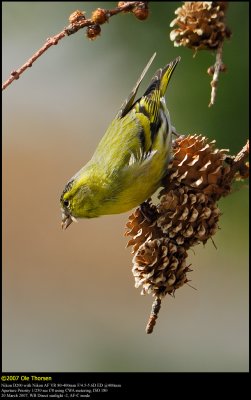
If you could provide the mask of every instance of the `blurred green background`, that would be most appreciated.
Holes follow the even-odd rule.
[[[150,2],[150,18],[142,23],[132,15],[118,15],[102,28],[102,36],[92,42],[87,40],[83,30],[65,39],[47,51],[22,77],[3,92],[3,371],[168,371],[248,371],[248,190],[246,185],[219,202],[223,214],[220,223],[221,228],[214,238],[217,251],[211,242],[194,248],[195,254],[191,251],[190,258],[194,270],[189,276],[196,291],[187,286],[177,291],[175,299],[169,296],[165,299],[153,335],[146,335],[144,331],[152,303],[152,296],[140,296],[140,290],[135,290],[131,267],[130,249],[125,249],[124,227],[129,213],[82,221],[62,233],[59,198],[66,181],[88,161],[107,126],[128,94],[151,55],[157,50],[157,56],[142,85],[143,91],[156,69],[180,55],[182,60],[175,72],[168,91],[167,99],[173,123],[178,132],[202,134],[216,140],[218,148],[229,148],[232,154],[237,153],[245,143],[248,132],[248,2],[231,2],[226,18],[233,33],[231,40],[224,45],[223,58],[228,67],[227,73],[221,75],[215,106],[209,110],[210,78],[206,73],[207,68],[214,63],[215,55],[209,52],[199,52],[196,57],[187,48],[175,48],[169,39],[170,23],[180,2]],[[3,2],[3,82],[10,72],[24,63],[44,42],[46,38],[55,34],[68,24],[68,16],[77,9],[85,10],[88,16],[97,7],[114,8],[116,2]]]

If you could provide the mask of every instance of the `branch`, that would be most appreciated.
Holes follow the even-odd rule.
[[[132,12],[137,19],[143,20],[148,17],[148,2],[133,1],[131,2],[119,2],[117,7],[110,10],[98,9],[92,12],[92,18],[86,19],[83,11],[78,11],[78,10],[72,13],[69,18],[70,24],[59,33],[47,39],[44,45],[26,62],[18,69],[12,71],[8,79],[2,84],[2,90],[6,89],[13,81],[19,79],[20,75],[28,68],[32,67],[33,63],[53,45],[57,45],[60,40],[67,36],[74,34],[85,27],[90,27],[87,31],[87,37],[90,39],[95,39],[99,35],[101,30],[100,25],[106,22],[108,22],[109,18],[123,12]]]
[[[159,298],[155,298],[154,303],[153,301],[151,312],[146,328],[146,332],[147,334],[151,334],[156,323],[156,319],[158,318],[158,314],[160,310],[161,306],[161,299]]]
[[[240,152],[235,156],[226,158],[226,162],[230,165],[230,170],[226,177],[226,180],[230,185],[233,180],[242,179],[247,179],[249,175],[249,166],[246,160],[248,159],[249,155],[249,139],[247,142]]]
[[[218,48],[217,50],[216,57],[216,61],[214,65],[208,68],[208,73],[209,75],[213,75],[213,78],[210,84],[212,89],[211,90],[211,95],[210,102],[208,106],[210,107],[215,104],[216,94],[219,78],[220,72],[224,72],[226,71],[226,67],[222,60],[222,53],[223,43],[221,43]]]

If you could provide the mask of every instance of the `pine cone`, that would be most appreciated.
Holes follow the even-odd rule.
[[[160,239],[148,240],[141,245],[137,251],[133,259],[133,274],[135,278],[135,287],[137,288],[142,285],[143,287],[141,294],[151,294],[156,297],[161,298],[167,294],[174,294],[175,290],[188,282],[186,275],[189,269],[186,265],[187,252],[184,247],[175,245],[172,241],[167,238],[162,238]]]
[[[180,137],[173,143],[173,159],[168,168],[169,172],[163,183],[163,186],[171,189],[178,186],[186,185],[204,193],[212,196],[216,200],[222,196],[228,194],[230,190],[230,186],[224,184],[224,178],[230,169],[229,165],[225,162],[228,150],[224,149],[219,150],[215,148],[215,141],[209,142],[206,138],[199,135],[190,135],[185,137]]]
[[[174,13],[178,16],[170,24],[171,28],[178,24],[178,28],[171,31],[170,38],[174,42],[174,46],[185,46],[196,50],[209,49],[217,49],[224,39],[230,37],[231,33],[225,22],[225,14],[227,2],[184,2],[183,6],[178,8]]]
[[[185,186],[185,187],[169,191],[170,190],[163,189],[160,194],[160,203],[158,206],[158,210],[159,216],[157,221],[157,225],[165,235],[174,240],[178,245],[182,245],[187,249],[200,242],[206,243],[208,239],[214,235],[218,229],[218,222],[220,214],[220,211],[215,202],[208,196],[202,192],[198,192]]]
[[[176,289],[188,282],[186,274],[191,271],[186,261],[188,255],[187,251],[199,242],[205,243],[217,232],[220,212],[216,202],[220,197],[229,194],[232,182],[239,178],[247,178],[249,169],[246,160],[249,154],[249,142],[235,157],[226,155],[227,150],[217,150],[214,145],[215,141],[210,142],[204,137],[194,135],[185,137],[179,137],[173,143],[173,158],[168,168],[167,177],[162,181],[164,187],[160,192],[158,205],[151,204],[151,199],[142,204],[129,218],[125,235],[132,237],[127,246],[133,245],[133,266],[132,270],[135,280],[135,287],[143,286],[141,294],[152,294],[155,298],[146,329],[147,334],[152,332],[161,306],[161,299],[167,294],[174,295]]]
[[[148,239],[153,239],[161,236],[161,230],[157,226],[157,209],[155,205],[148,203],[150,202],[144,202],[144,215],[142,210],[142,206],[138,208],[129,216],[129,220],[126,225],[127,229],[124,236],[132,236],[132,237],[127,244],[127,247],[133,246],[132,254],[134,254],[143,243]]]

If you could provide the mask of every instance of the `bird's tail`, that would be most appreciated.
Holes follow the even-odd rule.
[[[159,73],[161,74],[160,79],[160,97],[162,97],[164,96],[169,82],[173,72],[176,66],[180,60],[182,58],[178,57],[175,59],[164,67],[164,68],[159,70],[156,75]]]
[[[152,101],[157,104],[159,103],[160,99],[160,98],[164,97],[166,90],[172,74],[176,66],[180,60],[182,58],[178,57],[172,61],[163,68],[158,69],[152,79],[144,94],[144,97],[151,101]]]

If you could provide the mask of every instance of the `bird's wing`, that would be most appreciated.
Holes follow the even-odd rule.
[[[177,64],[180,60],[180,57],[178,57],[163,68],[158,69],[152,79],[150,83],[142,97],[134,104],[135,109],[137,113],[145,115],[149,119],[150,123],[151,139],[152,143],[154,143],[155,138],[162,122],[162,120],[160,112],[160,108],[165,109],[165,105],[164,96],[169,82],[172,74]],[[168,135],[169,131],[165,134]],[[170,123],[170,121],[167,122]]]
[[[129,97],[124,104],[117,117],[111,123],[93,155],[93,161],[101,165],[104,170],[112,171],[114,169],[119,170],[125,168],[142,165],[143,168],[151,161],[153,156],[157,153],[165,151],[169,147],[171,138],[171,124],[169,114],[163,98],[168,83],[179,58],[170,63],[165,67],[156,72],[143,96],[134,102],[135,96],[140,83],[155,56],[155,53],[148,63],[141,75]]]
[[[139,78],[136,83],[133,89],[126,100],[125,100],[116,116],[116,118],[121,118],[125,116],[128,112],[132,106],[134,102],[135,97],[141,82],[143,79],[150,66],[156,55],[156,52],[155,52],[147,64]]]

